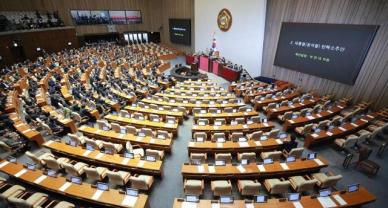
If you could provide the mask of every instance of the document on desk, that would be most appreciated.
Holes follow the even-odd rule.
[[[121,204],[121,205],[130,207],[134,207],[136,203],[138,197],[126,195],[124,198],[124,199]]]
[[[333,198],[342,206],[346,205],[347,203],[341,196],[337,194],[338,195],[334,195]]]
[[[249,127],[246,123],[245,125],[244,123],[243,128],[249,128]]]
[[[332,114],[333,112],[330,110],[328,110],[328,113]]]
[[[217,147],[220,148],[224,147],[223,146],[223,143],[217,143]]]
[[[155,143],[155,139],[151,138],[150,141],[150,143]]]
[[[143,137],[137,137],[136,140],[137,141],[139,142],[143,140]]]
[[[0,164],[0,168],[2,168],[8,164],[10,163],[8,161],[4,161]]]
[[[260,172],[265,172],[266,170],[264,166],[265,165],[257,165],[258,168]]]
[[[97,154],[95,158],[95,159],[99,159],[103,157],[104,155],[104,153],[101,153],[101,152]]]
[[[18,178],[19,177],[21,176],[28,171],[27,169],[23,169],[21,170],[17,173],[14,175],[14,176]]]
[[[198,172],[202,172],[200,173],[204,172],[204,166],[202,165],[201,165],[197,166],[197,168]]]
[[[95,190],[97,191],[93,194],[92,199],[94,200],[98,200],[103,193],[105,191],[99,190]]]
[[[51,140],[50,140],[45,143],[45,144],[49,146],[50,145],[54,142]]]
[[[329,197],[317,197],[318,200],[322,206],[322,207],[326,208],[335,207],[338,205]]]
[[[311,116],[307,116],[308,119],[311,120],[315,119],[315,117]]]
[[[322,117],[322,115],[320,114],[315,114],[319,117]]]
[[[59,189],[59,191],[64,192],[73,184],[69,182],[66,182],[66,183],[62,185]]]
[[[317,158],[313,160],[320,166],[324,165],[324,163],[319,159]]]
[[[303,208],[303,206],[298,200],[297,202],[293,202],[294,207],[297,208]]]
[[[254,208],[254,207],[253,203],[246,203],[245,206],[245,208]]]
[[[280,167],[281,166],[283,170],[289,170],[289,168],[287,164],[285,163],[280,163]]]
[[[211,208],[220,208],[220,204],[218,203],[212,203],[211,206]]]
[[[42,175],[34,181],[34,183],[39,184],[48,177],[46,175]]]
[[[249,147],[249,146],[248,142],[238,142],[240,147]]]
[[[269,126],[268,123],[263,123],[264,126],[267,127]]]
[[[288,120],[290,124],[291,122],[291,124],[296,123],[292,120]]]
[[[215,173],[216,171],[215,170],[215,166],[208,166],[208,169],[210,173]]]
[[[125,134],[120,134],[119,137],[121,139],[123,139],[125,136]]]
[[[362,121],[366,123],[368,122],[368,121],[364,119],[359,119]]]
[[[124,158],[121,163],[121,164],[125,165],[129,163],[128,162],[130,161],[130,158]]]
[[[199,203],[189,202],[182,202],[181,207],[182,208],[197,208],[198,204]]]
[[[319,136],[320,135],[314,133],[310,135],[313,137],[314,137],[314,138]]]
[[[347,130],[345,128],[341,127],[339,127],[340,130],[345,132]]]
[[[86,150],[82,155],[86,157],[87,156],[92,152],[88,150]]]
[[[259,141],[255,141],[255,144],[258,146],[262,146],[261,142]]]
[[[145,162],[144,160],[140,160],[137,165],[137,167],[143,167]]]
[[[358,127],[358,125],[354,123],[351,123],[352,126],[357,127]]]
[[[242,173],[246,172],[246,170],[243,166],[239,165],[238,164],[237,169]]]
[[[280,139],[276,139],[276,142],[279,144],[283,144],[283,143]]]
[[[328,131],[325,133],[329,136],[332,136],[333,134],[333,133]]]

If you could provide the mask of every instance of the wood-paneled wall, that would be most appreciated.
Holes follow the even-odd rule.
[[[116,30],[119,32],[139,30],[156,31],[159,29],[162,24],[161,12],[162,4],[162,0],[10,0],[12,1],[7,1],[0,4],[0,11],[29,11],[33,10],[46,11],[58,11],[60,16],[66,25],[74,25],[70,14],[70,10],[83,10],[81,9],[90,10],[141,10],[143,23],[142,24],[126,25],[116,25]],[[108,31],[106,25],[91,25],[87,26],[76,26],[77,36],[96,33],[107,33]]]
[[[373,106],[377,109],[388,106],[388,1],[384,0],[268,0],[267,5],[263,60],[262,71],[262,75],[292,82],[302,86],[307,90],[315,90],[321,94],[335,94],[336,98],[347,97],[353,97],[354,102],[365,100],[374,102]],[[369,51],[360,72],[355,84],[352,86],[305,74],[273,65],[282,21],[283,22],[327,23],[350,24],[365,24],[380,25],[379,30]]]
[[[195,46],[194,39],[195,41],[194,34],[194,0],[160,0],[162,1],[163,23],[163,29],[161,34],[162,42],[173,46],[173,47],[186,52],[191,54],[194,50],[194,44]],[[191,46],[186,46],[177,44],[173,44],[170,42],[169,31],[169,18],[176,18],[191,19]]]

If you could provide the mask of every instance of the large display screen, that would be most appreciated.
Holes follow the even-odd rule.
[[[301,23],[295,23],[283,22],[282,25],[276,53],[274,65],[332,80],[351,85],[354,84],[379,26],[375,25],[355,25],[333,24]]]
[[[137,10],[125,11],[120,11],[110,10],[112,11],[104,10],[71,10],[70,12],[73,20],[76,25],[84,25],[107,24],[141,24],[142,20],[141,11]]]
[[[170,39],[171,42],[174,43],[186,45],[191,45],[191,20],[189,19],[169,19],[169,23]]]

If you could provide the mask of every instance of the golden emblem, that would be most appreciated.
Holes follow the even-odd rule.
[[[229,30],[232,24],[232,16],[229,10],[224,8],[219,13],[217,19],[218,26],[221,31],[225,32]]]

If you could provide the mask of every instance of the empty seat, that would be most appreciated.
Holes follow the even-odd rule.
[[[147,128],[141,128],[141,131],[140,129],[139,134],[144,134],[146,136],[151,137],[155,137],[155,135],[153,131],[151,130],[153,129]]]
[[[234,121],[238,124],[245,124],[245,118],[236,118]]]
[[[63,164],[64,162],[68,162],[71,161],[67,158],[64,158],[64,157],[56,159],[56,158],[49,156],[41,159],[45,162],[47,168],[53,170],[58,171],[62,169],[63,169]]]
[[[263,132],[261,131],[256,131],[252,133],[247,135],[247,138],[250,140],[259,141],[261,137],[263,134]]]
[[[124,110],[120,110],[120,114],[119,114],[121,117],[130,118],[130,115],[128,111]]]
[[[21,196],[17,195],[13,195],[8,198],[8,201],[16,207],[21,208],[25,208],[38,207],[43,206],[43,205],[48,199],[48,195],[43,193],[37,192],[38,193],[34,193],[27,198],[28,199],[18,198]]]
[[[209,125],[209,120],[207,119],[198,119],[197,124],[200,125]]]
[[[272,194],[283,194],[287,193],[290,186],[290,182],[287,180],[282,181],[282,180],[276,178],[274,179],[267,179],[264,181],[264,185],[269,193]]]
[[[107,150],[112,151],[114,153],[120,152],[123,149],[123,145],[122,144],[118,144],[109,142],[102,142],[104,149]]]
[[[144,155],[144,149],[139,146],[135,145],[137,146],[131,144],[128,140],[126,143],[126,151],[130,153],[133,153],[135,155],[140,155],[138,156],[143,157]]]
[[[212,191],[214,196],[229,195],[231,195],[232,187],[231,182],[228,180],[214,180],[216,181],[211,181],[211,189]]]
[[[311,191],[314,190],[314,187],[317,182],[317,180],[316,179],[312,179],[306,178],[302,176],[294,176],[289,178],[289,181],[291,185],[295,191],[300,193],[305,192]]]
[[[0,197],[3,201],[10,197],[10,196],[15,195],[19,195],[25,191],[25,188],[19,185],[13,185],[2,193],[0,193]]]
[[[303,135],[310,134],[312,132],[313,128],[313,125],[315,124],[308,124],[302,127],[299,127],[295,128],[295,130],[298,134]]]
[[[64,162],[63,165],[65,169],[66,172],[72,176],[81,176],[84,172],[84,168],[88,165],[86,164],[81,162],[77,162],[77,163],[73,165],[73,164],[66,162]]]
[[[153,176],[145,175],[137,175],[137,174],[135,175],[130,177],[131,187],[134,188],[142,190],[150,190],[151,187],[154,181],[154,180]]]
[[[61,201],[57,203],[53,208],[75,208],[75,205],[71,203],[65,201]]]
[[[194,132],[193,139],[198,142],[198,141],[202,142],[206,140],[207,136],[208,135],[204,132]]]
[[[129,180],[131,175],[130,174],[129,172],[123,171],[112,171],[108,170],[107,173],[109,179],[109,183],[112,184],[121,186],[125,186]]]
[[[223,118],[218,118],[214,120],[214,125],[220,126],[221,125],[225,125],[226,124],[226,120]]]
[[[337,184],[338,181],[342,179],[342,175],[334,175],[331,173],[316,173],[312,174],[312,177],[317,180],[317,184],[320,188],[324,188],[333,187]]]
[[[293,112],[292,111],[288,111],[286,112],[282,115],[279,115],[278,118],[279,120],[284,121],[291,119],[292,119]]]
[[[102,181],[106,177],[108,168],[103,167],[84,167],[84,170],[88,179],[91,179],[97,181]]]
[[[121,133],[121,128],[119,124],[115,123],[111,123],[112,130],[116,132],[117,133]]]
[[[162,160],[164,156],[164,151],[160,150],[146,149],[146,153],[145,154],[149,156],[152,156],[156,158],[156,160]]]
[[[232,157],[231,153],[216,153],[215,156],[215,160],[222,160],[226,162],[224,163],[231,163],[232,159]]]
[[[265,134],[267,134],[269,138],[277,138],[279,134],[280,130],[278,129],[273,129],[269,132]]]
[[[337,146],[342,149],[351,149],[357,144],[358,138],[358,137],[354,135],[350,135],[345,139],[341,138],[337,139],[334,140],[336,141],[334,141]]]
[[[204,186],[204,182],[203,180],[185,179],[184,184],[184,193],[187,195],[197,195],[199,196],[203,194]]]
[[[292,151],[288,152],[285,150],[283,150],[283,154],[285,158],[286,156],[286,158],[292,156],[294,156],[296,158],[301,158],[303,154],[304,150],[304,148],[302,147],[298,148],[294,148],[290,150]]]
[[[136,135],[137,133],[137,129],[135,127],[131,126],[125,126],[126,132],[128,134]]]
[[[157,130],[156,134],[156,138],[161,139],[171,139],[172,137],[172,133],[170,133],[164,130]]]
[[[258,195],[260,192],[261,184],[256,180],[238,180],[237,183],[238,189],[241,194],[241,195],[246,196],[251,196]]]
[[[221,142],[226,141],[226,138],[225,133],[214,133],[212,136],[211,141],[214,142]]]
[[[190,153],[190,159],[191,161],[196,160],[198,160],[202,163],[200,164],[206,163],[207,159],[207,154],[205,153]]]
[[[273,151],[269,152],[261,152],[261,154],[260,155],[263,160],[266,159],[270,158],[274,161],[276,161],[280,160],[281,156],[282,156],[282,152],[280,151]]]
[[[87,138],[85,138],[85,141],[86,145],[90,145],[94,150],[100,150],[103,146],[103,142],[100,140],[95,140]]]
[[[55,156],[50,153],[45,153],[39,156],[37,156],[29,151],[26,151],[25,153],[37,166],[42,167],[46,165],[45,161],[43,161],[43,158],[52,157],[53,157]]]
[[[246,138],[242,132],[233,132],[230,136],[230,140],[232,140],[234,142],[242,141],[246,139]]]
[[[256,160],[256,153],[254,152],[246,152],[242,153],[238,153],[237,156],[238,161],[240,161],[244,159],[248,160],[250,163],[254,163]]]

